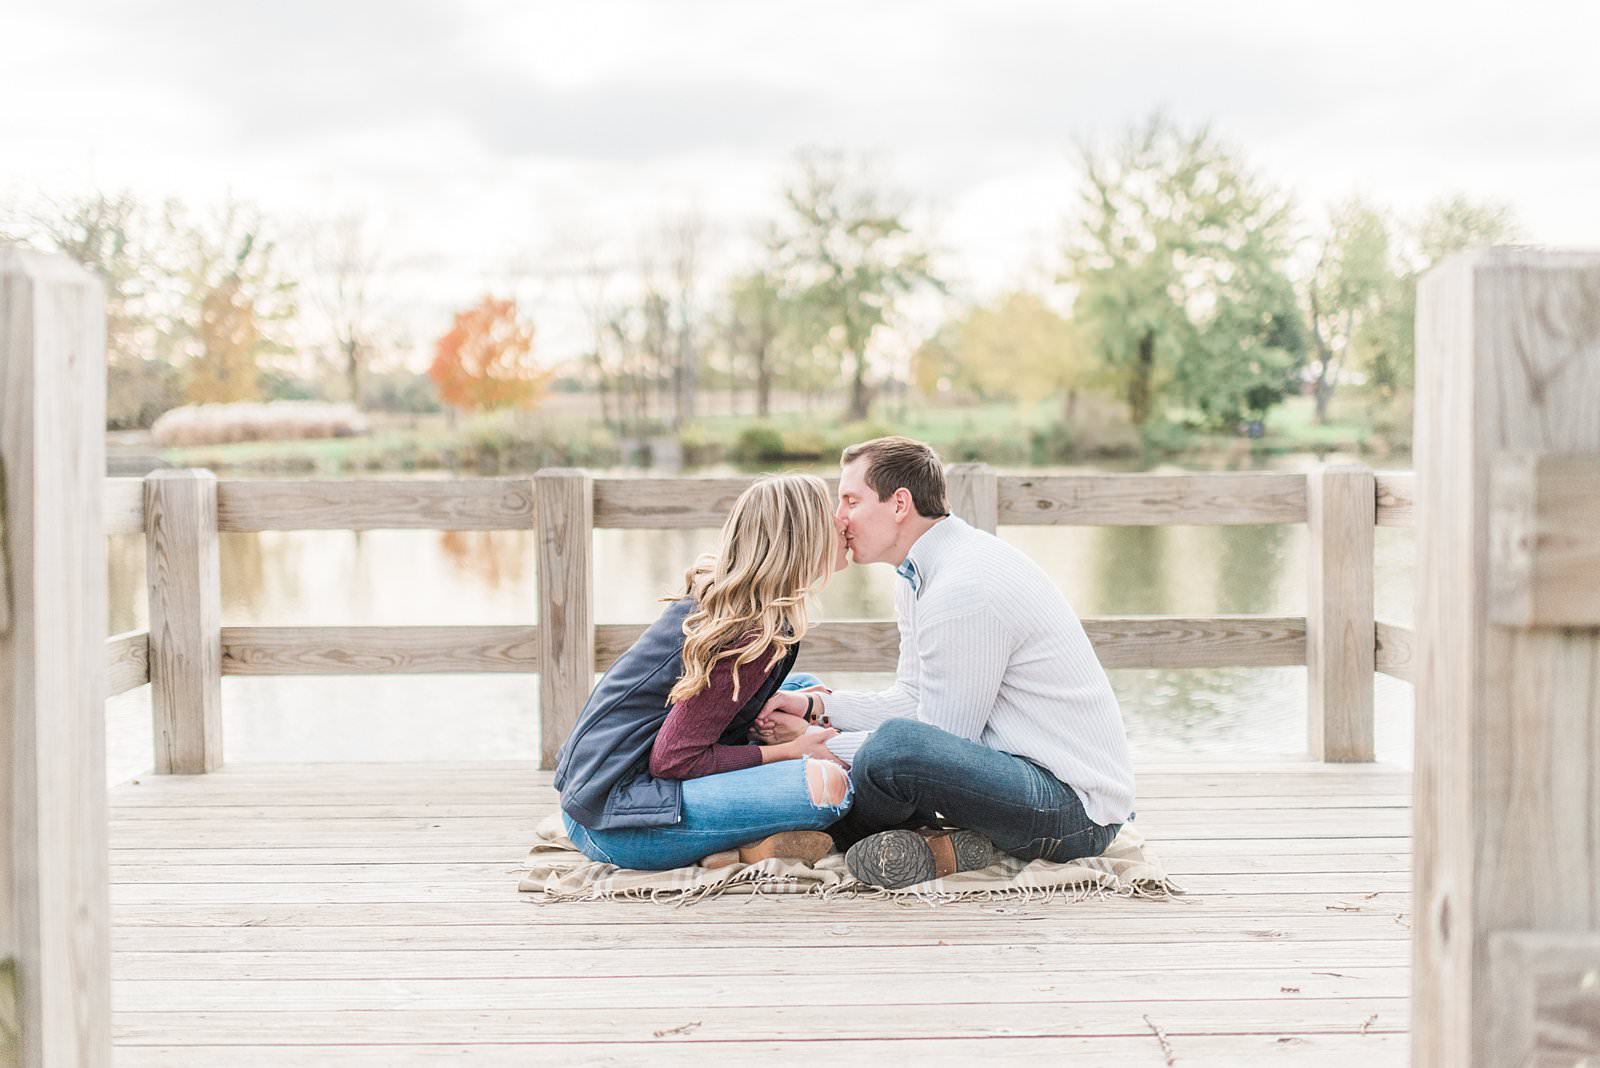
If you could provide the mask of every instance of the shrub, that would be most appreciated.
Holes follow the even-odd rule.
[[[613,467],[620,461],[620,449],[615,439],[604,429],[555,424],[549,421],[540,421],[530,426],[518,426],[493,416],[473,420],[462,433],[462,449],[466,462],[483,473],[530,473],[544,467],[561,466]]]
[[[690,466],[700,466],[717,462],[721,457],[724,447],[718,442],[713,440],[702,424],[695,423],[685,427],[678,433],[677,440],[683,463]]]
[[[740,432],[729,451],[730,458],[741,464],[756,464],[777,462],[786,458],[784,436],[774,427],[767,424],[752,424]]]
[[[167,411],[152,425],[152,437],[159,446],[176,447],[256,441],[278,441],[361,436],[368,432],[368,420],[351,405],[295,401],[190,405]]]
[[[1032,430],[1030,437],[1030,448],[1032,462],[1040,464],[1064,463],[1073,460],[1076,456],[1077,443],[1072,429],[1062,421]]]

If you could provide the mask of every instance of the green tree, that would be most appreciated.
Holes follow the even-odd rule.
[[[185,360],[185,397],[194,403],[247,401],[260,396],[258,376],[261,358],[293,352],[284,328],[296,315],[295,283],[278,270],[276,246],[265,237],[265,222],[257,211],[230,201],[207,222],[189,223],[174,215],[170,224],[184,247],[186,262],[179,276],[182,289],[182,307],[168,331],[174,346]]]
[[[1075,324],[1057,313],[1037,294],[1018,289],[970,311],[923,344],[914,361],[914,376],[923,392],[933,392],[941,378],[987,398],[1001,396],[1023,402],[1036,402],[1055,395],[1061,399],[1063,419],[1070,423],[1074,416],[1077,397],[1092,372],[1083,343]]]
[[[1157,413],[1158,399],[1166,392],[1212,427],[1230,426],[1247,414],[1261,414],[1287,394],[1304,349],[1293,288],[1284,268],[1291,249],[1291,201],[1258,178],[1204,127],[1186,131],[1159,113],[1129,132],[1108,151],[1082,145],[1082,209],[1070,236],[1064,280],[1076,286],[1075,318],[1090,334],[1093,348],[1127,402],[1131,419],[1142,426]]]
[[[1510,206],[1495,202],[1477,202],[1459,194],[1432,202],[1408,230],[1408,244],[1376,314],[1369,317],[1354,337],[1355,348],[1375,387],[1391,399],[1410,392],[1414,381],[1414,355],[1416,288],[1421,276],[1449,255],[1473,248],[1516,242],[1524,233]]]
[[[919,290],[942,285],[931,270],[930,256],[909,231],[904,212],[891,195],[871,183],[861,168],[850,165],[840,153],[806,152],[798,158],[797,173],[784,192],[785,214],[779,229],[784,253],[785,288],[792,298],[808,306],[812,320],[827,327],[827,343],[838,358],[850,384],[847,419],[865,420],[871,400],[866,380],[873,333],[892,320],[900,300]]]
[[[168,296],[160,283],[172,269],[164,261],[163,231],[152,221],[149,210],[129,192],[107,194],[99,191],[54,204],[33,214],[31,244],[68,255],[100,276],[105,294],[108,387],[107,426],[114,429],[148,427],[160,414],[182,403],[177,374],[163,353],[158,325],[164,313],[160,303]]]
[[[749,362],[754,389],[757,415],[764,419],[771,413],[771,396],[777,363],[785,309],[780,276],[766,263],[735,277],[729,285],[727,296],[728,343],[735,354],[744,356]]]
[[[1371,336],[1397,286],[1388,221],[1377,208],[1354,198],[1334,207],[1307,288],[1310,333],[1314,348],[1314,393],[1316,422],[1326,424],[1328,408],[1351,354],[1359,348],[1359,339]]]

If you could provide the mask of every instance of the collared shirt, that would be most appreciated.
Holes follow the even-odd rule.
[[[920,574],[913,559],[908,553],[906,558],[896,569],[896,573],[909,583],[914,593],[920,592]]]
[[[1038,762],[1077,793],[1091,819],[1102,825],[1127,821],[1134,807],[1134,780],[1125,729],[1114,693],[1076,614],[1045,573],[1021,551],[951,515],[935,523],[914,544],[896,571],[908,580],[894,590],[900,648],[895,685],[879,693],[834,692],[825,699],[833,725],[844,731],[828,745],[848,761],[871,729],[890,718],[910,716],[968,739]]]

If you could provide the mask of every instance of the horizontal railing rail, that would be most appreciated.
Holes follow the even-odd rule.
[[[1414,633],[1410,628],[1377,620],[1375,624],[1376,635],[1375,666],[1377,671],[1410,683],[1415,683],[1415,671],[1413,663]]]
[[[402,529],[463,530],[529,530],[536,525],[533,478],[297,480],[218,480],[218,530],[224,532]],[[996,476],[998,525],[1122,526],[1299,524],[1307,521],[1305,474],[1237,473]],[[606,478],[594,478],[594,527],[602,529],[686,529],[719,527],[748,478]],[[108,534],[144,533],[144,492],[141,478],[106,479],[105,522]],[[1379,474],[1376,521],[1381,526],[1410,526],[1413,506],[1410,474]]]
[[[1411,473],[1380,473],[1375,476],[1377,490],[1376,509],[1376,521],[1378,526],[1397,527],[1412,527],[1414,523],[1414,479]]]
[[[135,630],[112,636],[106,644],[107,678],[108,696],[116,696],[150,682],[149,661],[149,631]]]
[[[254,480],[195,478],[107,479],[103,496],[107,533],[147,535],[154,589],[161,586],[164,618],[183,612],[185,625],[117,635],[106,643],[112,694],[156,681],[158,769],[204,771],[221,759],[215,686],[221,676],[498,673],[540,674],[542,757],[548,764],[586,696],[594,671],[604,670],[637,638],[647,624],[593,624],[591,532],[595,529],[686,529],[718,527],[751,478],[592,478],[582,471],[548,471],[532,477],[448,479]],[[1344,692],[1363,670],[1410,679],[1410,631],[1360,616],[1371,599],[1370,527],[1411,524],[1411,476],[1336,467],[1313,473],[998,475],[982,465],[953,465],[949,474],[952,509],[985,530],[1001,525],[1101,526],[1310,524],[1314,560],[1311,617],[1266,615],[1111,616],[1083,618],[1085,629],[1106,668],[1312,667],[1312,750],[1326,759],[1370,759],[1370,696]],[[539,624],[482,626],[221,626],[214,536],[229,532],[374,529],[523,530],[539,534]],[[898,630],[891,620],[819,623],[806,637],[799,666],[817,672],[891,672],[898,659]],[[1345,664],[1341,637],[1352,627],[1374,631],[1370,655]],[[1371,507],[1352,507],[1364,491]],[[540,522],[541,501],[553,520]],[[1320,630],[1317,612],[1330,613]]]
[[[223,676],[500,673],[538,673],[541,667],[538,626],[236,626],[220,628]],[[1108,668],[1190,668],[1296,666],[1305,664],[1306,620],[1302,617],[1253,615],[1085,617],[1082,621],[1103,665]],[[898,631],[893,622],[845,621],[816,624],[806,635],[798,668],[811,671],[892,672],[898,660]],[[604,670],[644,632],[646,624],[600,624],[595,627],[594,670]],[[143,650],[144,631],[112,640],[139,639],[138,665],[128,664],[118,693],[148,679]],[[108,648],[108,656],[131,661],[131,650]]]

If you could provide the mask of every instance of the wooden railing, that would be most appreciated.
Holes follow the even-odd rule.
[[[549,766],[589,692],[594,672],[611,664],[646,624],[593,624],[592,533],[595,528],[675,529],[717,527],[749,478],[592,478],[581,470],[549,470],[532,477],[447,480],[217,480],[207,472],[160,472],[147,479],[108,479],[103,500],[107,533],[146,535],[151,629],[115,636],[106,645],[112,694],[152,682],[156,771],[190,773],[212,770],[221,763],[221,676],[514,672],[540,675],[542,762]],[[998,475],[984,465],[953,465],[949,472],[952,509],[975,525],[1221,525],[1306,523],[1310,526],[1308,617],[1264,615],[1086,617],[1083,624],[1106,668],[1167,668],[1308,666],[1309,750],[1323,760],[1370,760],[1373,756],[1371,673],[1376,670],[1409,680],[1411,632],[1373,619],[1373,526],[1411,524],[1411,478],[1342,465],[1303,474],[1257,473],[1154,475]],[[538,624],[522,626],[221,626],[217,538],[223,532],[396,529],[538,530]],[[893,621],[823,622],[807,636],[799,666],[812,671],[893,671],[898,655]]]

